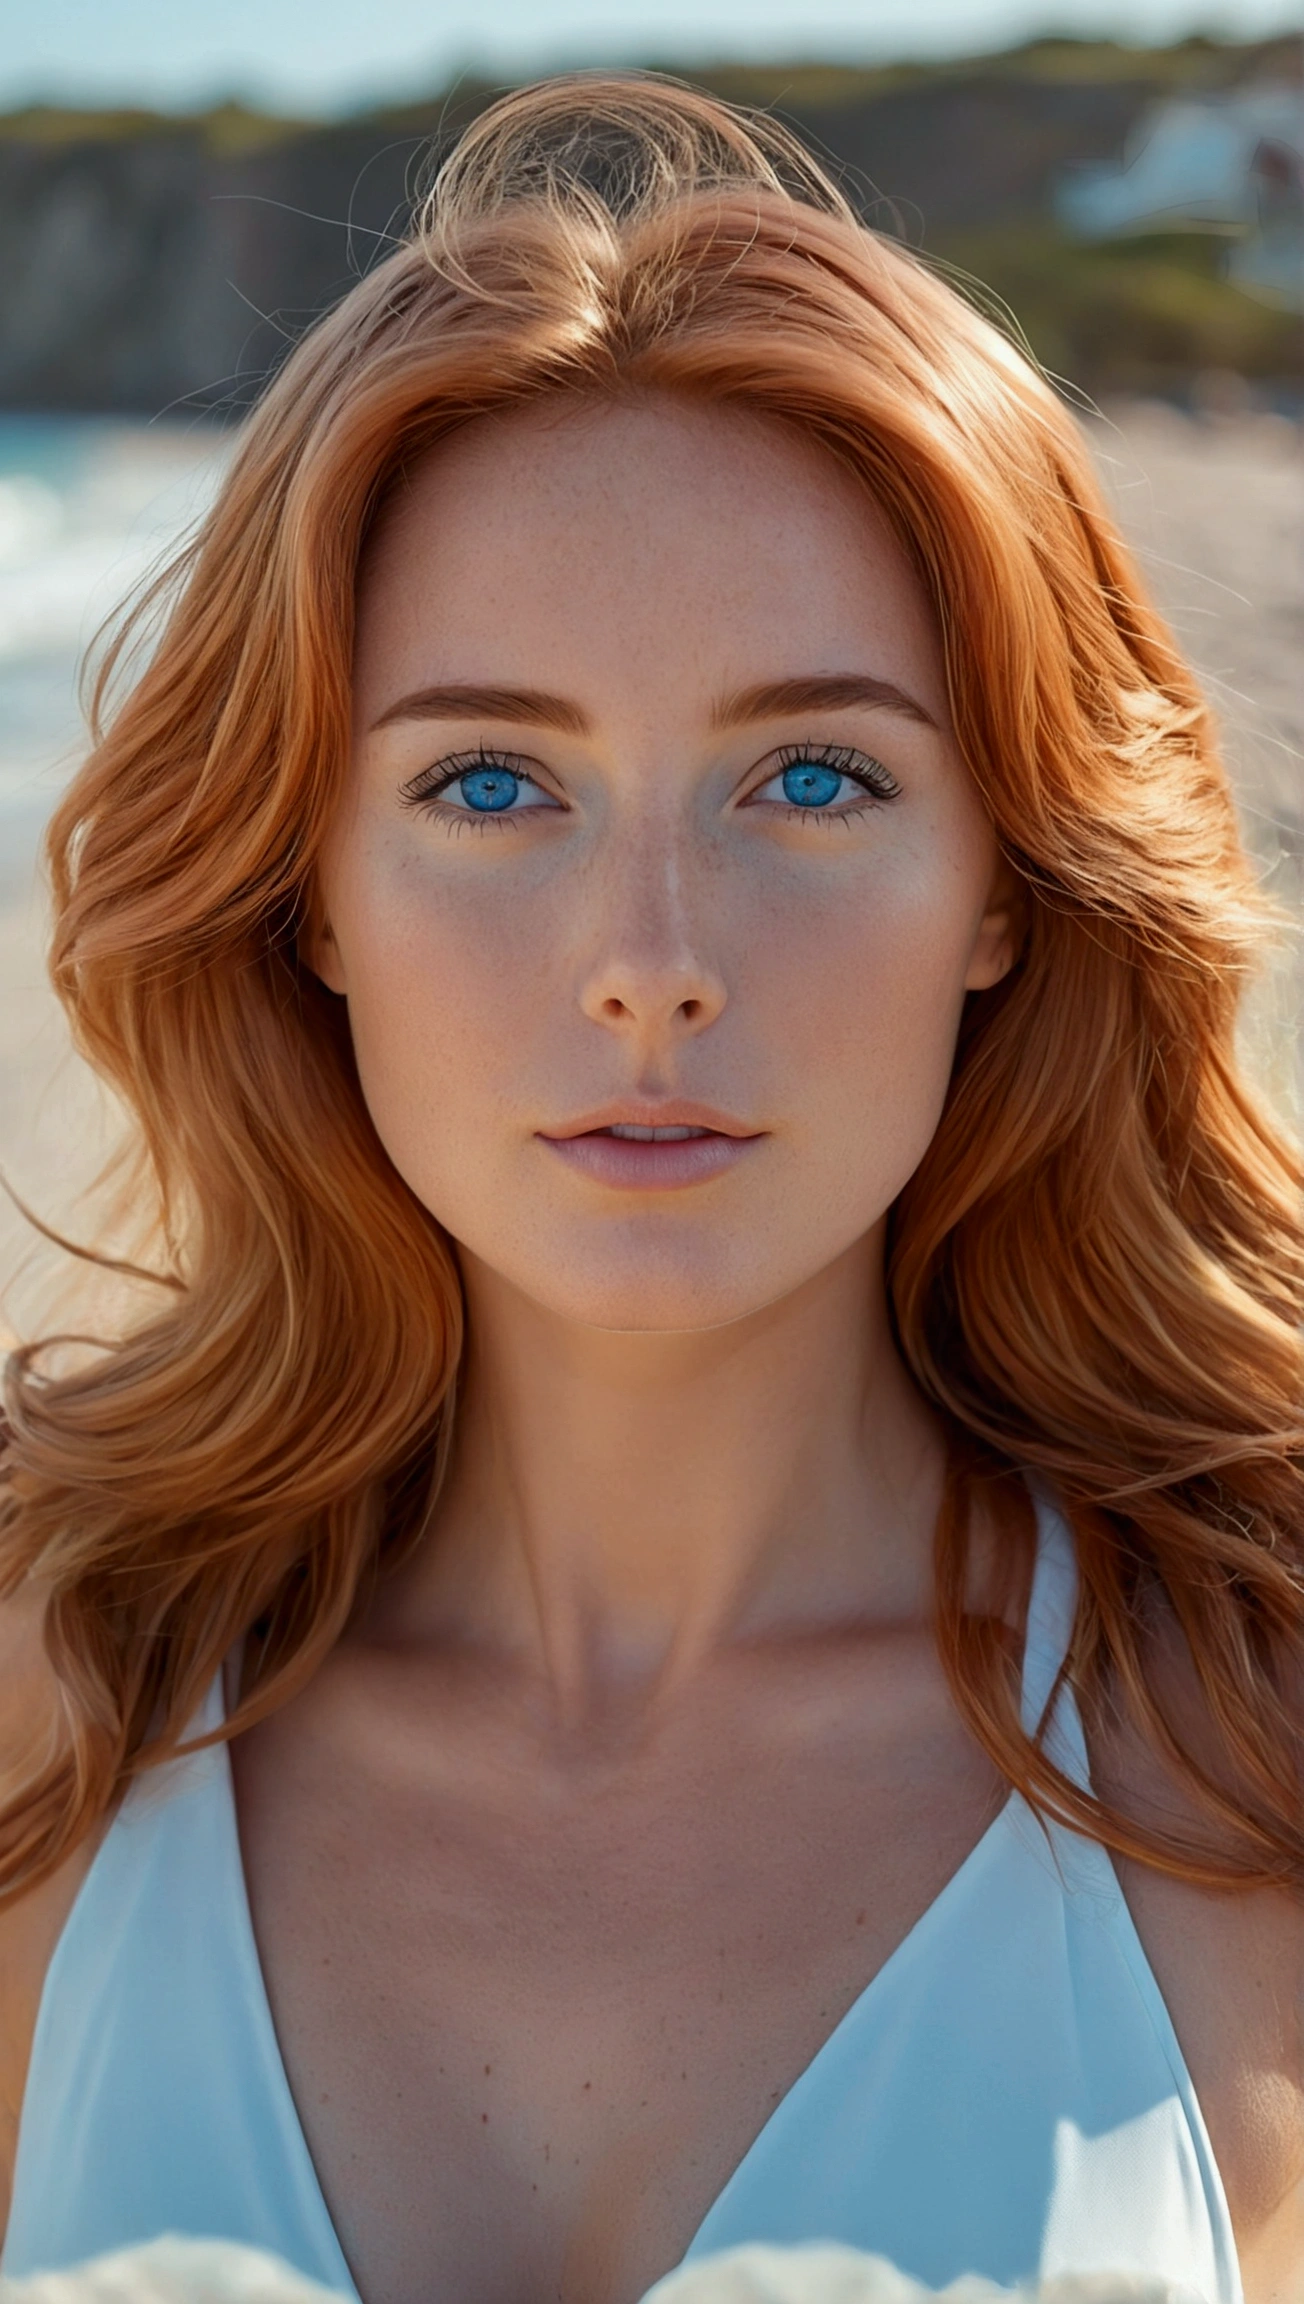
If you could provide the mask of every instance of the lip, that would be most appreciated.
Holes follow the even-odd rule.
[[[669,1190],[703,1183],[737,1165],[767,1132],[749,1129],[735,1117],[701,1104],[677,1102],[664,1104],[620,1103],[586,1114],[556,1131],[538,1131],[539,1139],[569,1165],[596,1182],[622,1190]],[[704,1135],[658,1142],[614,1137],[600,1132],[617,1125],[649,1127],[690,1127],[709,1131]]]
[[[550,1142],[560,1142],[618,1125],[629,1125],[655,1128],[684,1126],[707,1129],[719,1135],[747,1141],[760,1133],[730,1114],[702,1103],[681,1100],[661,1102],[622,1100],[593,1110],[557,1128],[539,1132]]]

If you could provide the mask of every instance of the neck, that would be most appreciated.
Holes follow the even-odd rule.
[[[909,1621],[929,1609],[932,1535],[944,1473],[941,1432],[901,1365],[890,1336],[877,1234],[780,1303],[722,1329],[686,1334],[597,1332],[554,1317],[470,1258],[465,1267],[471,1342],[459,1395],[457,1441],[433,1539],[397,1578],[385,1610],[400,1609],[405,1627],[511,1652],[542,1671],[561,1713],[576,1719],[606,1700],[665,1694],[724,1643],[851,1624]]]

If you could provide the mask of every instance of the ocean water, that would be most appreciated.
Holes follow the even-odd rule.
[[[77,688],[87,651],[106,619],[165,561],[209,504],[230,446],[229,437],[189,424],[69,417],[0,415],[0,880],[10,887],[29,873],[41,826],[85,743]]]

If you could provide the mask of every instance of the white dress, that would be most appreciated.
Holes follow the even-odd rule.
[[[1241,2282],[1225,2195],[1184,2059],[1106,1850],[1035,1817],[1013,1794],[974,1850],[833,2032],[762,2128],[695,2234],[688,2258],[751,2241],[836,2241],[877,2253],[934,2287],[970,2271],[1002,2283],[1071,2271],[1131,2270],[1189,2286],[1212,2304],[1242,2304]],[[354,2287],[296,2113],[264,1988],[241,1865],[228,1755],[223,1745],[138,1781],[97,1852],[47,1971],[21,2121],[13,2202],[0,2270],[15,2276],[65,2265],[166,2232],[236,2240],[273,2250],[316,2280],[351,2294]],[[1059,1515],[1043,1502],[1024,1671],[1024,1720],[1038,1721],[1066,1650],[1077,1580],[1070,1535]],[[1057,1758],[1084,1783],[1087,1763],[1075,1702],[1063,1691],[1050,1733]],[[200,1725],[221,1719],[220,1683]]]

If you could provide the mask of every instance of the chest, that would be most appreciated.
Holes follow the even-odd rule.
[[[562,2297],[570,2304],[629,2304],[676,2261],[769,2114],[974,1846],[1001,1801],[1001,1788],[944,1699],[916,1677],[897,1708],[825,1685],[811,1702],[790,1689],[784,1729],[730,1705],[731,1735],[701,1716],[655,1751],[557,1764],[515,1734],[470,1736],[446,1720],[439,1765],[392,1764],[409,1743],[395,1731],[385,1766],[367,1758],[372,1743],[287,1714],[236,1752],[237,1793],[245,1864],[263,1966],[292,2089],[336,2227],[367,2304],[405,2304],[438,2292],[479,2304]]]

